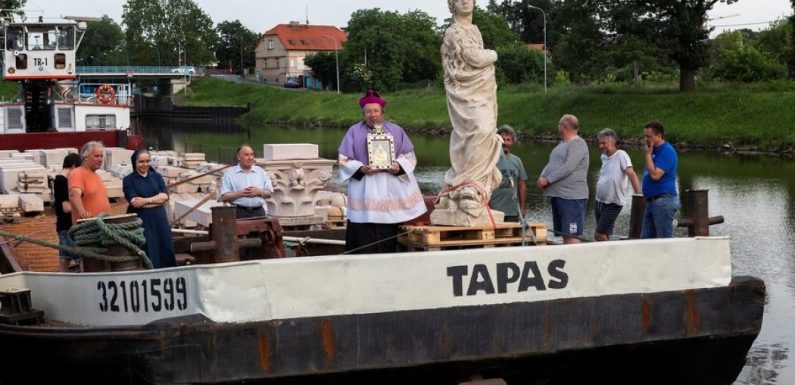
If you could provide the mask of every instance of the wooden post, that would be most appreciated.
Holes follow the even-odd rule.
[[[645,199],[642,194],[633,194],[632,199],[628,239],[638,239],[641,237],[642,231],[643,220],[646,203]]]
[[[684,217],[679,220],[677,227],[688,227],[688,237],[703,236],[710,236],[709,226],[713,224],[723,223],[724,220],[722,216],[712,217],[708,217],[709,212],[708,205],[708,190],[703,189],[699,190],[686,190],[684,194],[685,198]]]

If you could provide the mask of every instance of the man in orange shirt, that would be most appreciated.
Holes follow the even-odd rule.
[[[68,181],[69,191],[69,201],[72,208],[72,219],[73,225],[79,219],[93,218],[103,212],[110,213],[110,207],[107,192],[102,182],[101,178],[96,172],[102,165],[104,154],[104,146],[102,142],[92,141],[87,143],[81,148],[80,155],[82,159],[82,165],[70,173]]]

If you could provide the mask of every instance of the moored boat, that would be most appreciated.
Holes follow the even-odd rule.
[[[135,148],[140,145],[141,138],[131,132],[132,127],[130,115],[132,100],[129,84],[110,84],[82,85],[78,83],[75,62],[76,52],[86,28],[86,23],[69,20],[44,21],[41,17],[38,21],[4,23],[3,78],[8,81],[20,81],[20,91],[17,99],[0,104],[0,150],[47,149],[69,147],[79,147],[91,140],[100,140],[110,147]]]
[[[455,383],[475,377],[500,377],[511,383],[565,384],[607,382],[619,384],[730,384],[741,370],[748,351],[761,326],[765,294],[764,282],[750,277],[731,277],[729,239],[716,237],[593,243],[569,246],[501,247],[378,255],[289,258],[188,266],[152,271],[70,274],[22,272],[0,276],[0,291],[29,288],[33,310],[43,310],[46,322],[32,325],[0,325],[1,360],[8,369],[0,372],[3,381],[33,383],[61,377],[65,373],[80,373],[82,381],[97,382],[208,383],[259,379],[276,383],[401,383],[407,381],[434,384]]]

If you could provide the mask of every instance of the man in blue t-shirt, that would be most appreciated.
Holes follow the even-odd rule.
[[[673,238],[674,231],[673,220],[679,206],[676,185],[676,177],[678,158],[676,150],[664,138],[664,129],[662,124],[658,122],[649,122],[644,127],[644,135],[646,143],[644,174],[642,180],[642,189],[646,204],[641,238]]]
[[[516,135],[514,129],[507,125],[503,125],[498,129],[497,134],[501,136],[503,140],[503,153],[498,161],[497,166],[502,175],[502,180],[499,186],[492,194],[489,205],[493,209],[501,211],[505,214],[504,222],[519,222],[519,218],[524,215],[526,191],[526,182],[528,178],[520,158],[510,152],[511,148],[516,141]]]

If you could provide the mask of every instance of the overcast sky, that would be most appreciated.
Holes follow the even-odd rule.
[[[292,20],[303,22],[308,18],[311,24],[335,25],[339,27],[345,27],[353,12],[360,9],[377,8],[405,13],[410,10],[421,10],[436,18],[439,25],[449,16],[446,0],[272,0],[193,0],[216,22],[240,20],[243,25],[255,32],[261,33],[280,23],[286,23]],[[789,0],[740,0],[736,3],[729,5],[719,3],[710,13],[710,17],[715,19],[710,22],[717,30],[745,28],[756,30],[766,28],[769,22],[793,14]],[[26,10],[29,16],[37,16],[43,13],[45,19],[63,16],[85,16],[100,17],[106,14],[121,24],[122,6],[126,0],[27,0]],[[480,0],[479,5],[484,6],[487,0]]]

